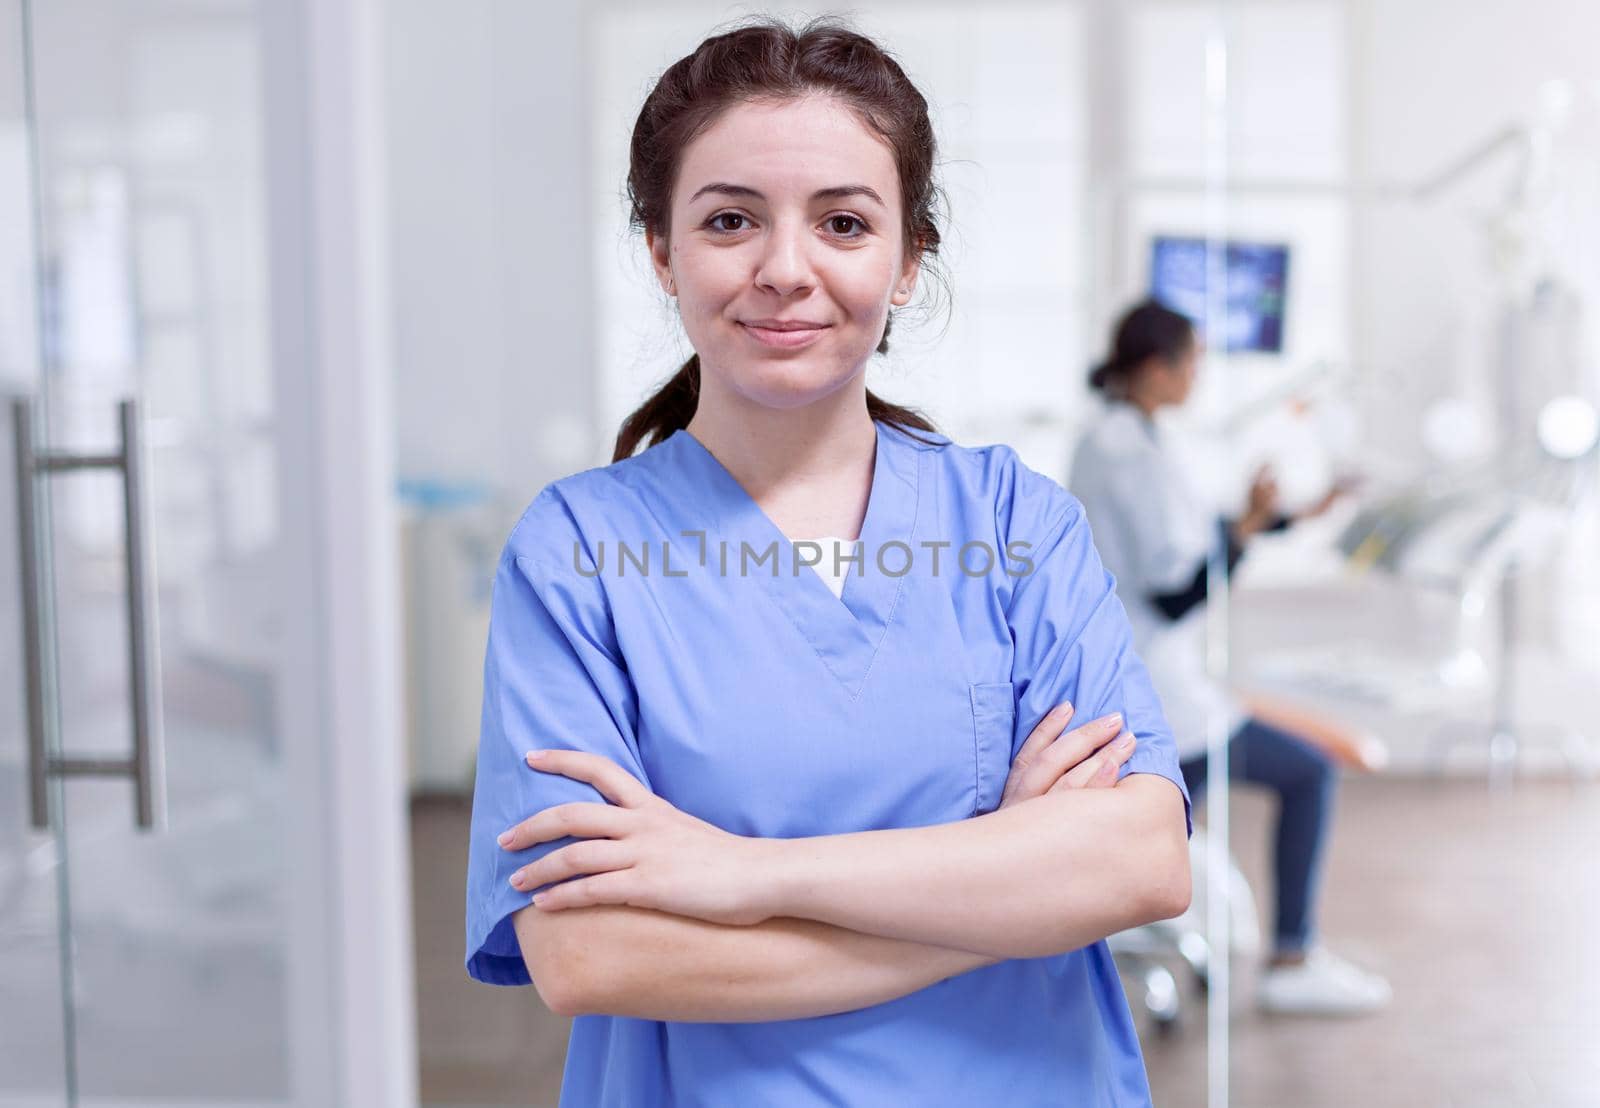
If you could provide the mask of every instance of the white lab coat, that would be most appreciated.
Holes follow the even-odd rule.
[[[1218,539],[1218,511],[1196,482],[1189,479],[1184,462],[1163,431],[1133,405],[1113,401],[1080,440],[1073,458],[1067,488],[1082,501],[1101,560],[1117,579],[1117,589],[1132,626],[1134,648],[1148,668],[1174,734],[1181,761],[1205,753],[1209,722],[1215,713],[1231,736],[1243,723],[1247,714],[1237,698],[1206,674],[1205,639],[1206,607],[1204,601],[1173,622],[1147,598],[1185,589]]]

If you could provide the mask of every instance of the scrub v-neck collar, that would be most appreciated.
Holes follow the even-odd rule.
[[[721,569],[719,542],[726,543],[727,571],[730,577],[740,574],[742,541],[758,556],[775,542],[778,561],[776,575],[767,561],[757,566],[752,558],[749,574],[795,625],[853,699],[859,696],[877,653],[889,632],[906,574],[892,576],[879,570],[876,556],[888,543],[899,542],[905,546],[884,551],[883,562],[894,573],[916,561],[915,533],[920,495],[922,451],[895,429],[875,420],[876,441],[873,482],[857,548],[862,564],[847,564],[842,596],[837,597],[814,570],[801,564],[797,575],[790,572],[797,565],[792,543],[719,460],[686,429],[678,429],[661,444],[688,471],[680,490],[691,504],[691,514],[703,518],[707,526],[705,572]]]

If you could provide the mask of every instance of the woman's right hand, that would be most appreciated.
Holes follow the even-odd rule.
[[[1123,730],[1121,714],[1114,714],[1092,721],[1070,731],[1064,731],[1074,712],[1072,705],[1062,704],[1046,715],[1034,729],[1014,758],[1003,792],[999,808],[1061,789],[1115,786],[1120,768],[1136,748],[1133,734]]]
[[[1262,465],[1254,475],[1248,497],[1248,514],[1263,519],[1270,519],[1277,511],[1279,499],[1279,492],[1275,477],[1270,466]]]

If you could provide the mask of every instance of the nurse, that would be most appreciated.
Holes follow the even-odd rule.
[[[1186,909],[1189,801],[1169,730],[1078,502],[1004,446],[964,447],[865,389],[864,370],[939,244],[928,106],[897,64],[872,41],[824,18],[798,32],[766,20],[708,39],[661,76],[634,126],[628,191],[660,283],[675,300],[695,355],[621,427],[613,462],[546,485],[510,533],[494,581],[467,879],[466,970],[481,982],[533,986],[553,1011],[573,1017],[560,1103],[571,1106],[1149,1105],[1139,1041],[1104,937]]]
[[[1104,393],[1108,406],[1076,448],[1068,482],[1092,521],[1098,547],[1115,578],[1133,628],[1135,648],[1148,665],[1172,726],[1189,791],[1197,797],[1206,785],[1207,726],[1214,717],[1226,721],[1230,776],[1272,789],[1280,800],[1274,843],[1276,910],[1273,954],[1258,983],[1258,1003],[1268,1011],[1333,1014],[1371,1011],[1387,1004],[1391,991],[1384,980],[1341,959],[1316,940],[1315,909],[1337,778],[1333,761],[1309,740],[1248,713],[1233,695],[1206,674],[1205,615],[1208,558],[1216,551],[1231,574],[1253,535],[1289,526],[1293,519],[1277,511],[1276,490],[1268,473],[1257,474],[1245,512],[1236,519],[1217,518],[1188,478],[1158,422],[1158,412],[1182,405],[1192,389],[1201,350],[1191,320],[1153,300],[1128,309],[1116,326],[1110,357],[1092,372],[1089,384]],[[1333,492],[1303,516],[1318,515],[1333,503]]]

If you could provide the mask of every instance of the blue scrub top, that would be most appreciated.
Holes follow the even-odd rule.
[[[1015,751],[1050,708],[1070,699],[1079,723],[1119,710],[1140,742],[1122,772],[1159,773],[1186,794],[1169,728],[1077,499],[1001,445],[972,448],[878,422],[874,478],[862,532],[866,553],[837,598],[715,456],[684,429],[632,458],[560,479],[541,490],[510,535],[494,581],[467,879],[466,970],[477,980],[509,986],[531,983],[510,918],[530,900],[507,884],[512,871],[574,840],[567,838],[511,854],[495,843],[499,832],[556,803],[605,801],[589,784],[527,767],[525,751],[552,746],[605,754],[679,809],[741,836],[798,837],[947,823],[995,810]],[[884,1004],[826,1016],[752,1023],[674,1022],[594,1014],[573,1018],[561,1106],[803,1106],[1146,1105],[1150,1098],[1136,1031],[1107,945],[1102,941],[1058,956],[1009,960],[958,975]]]

